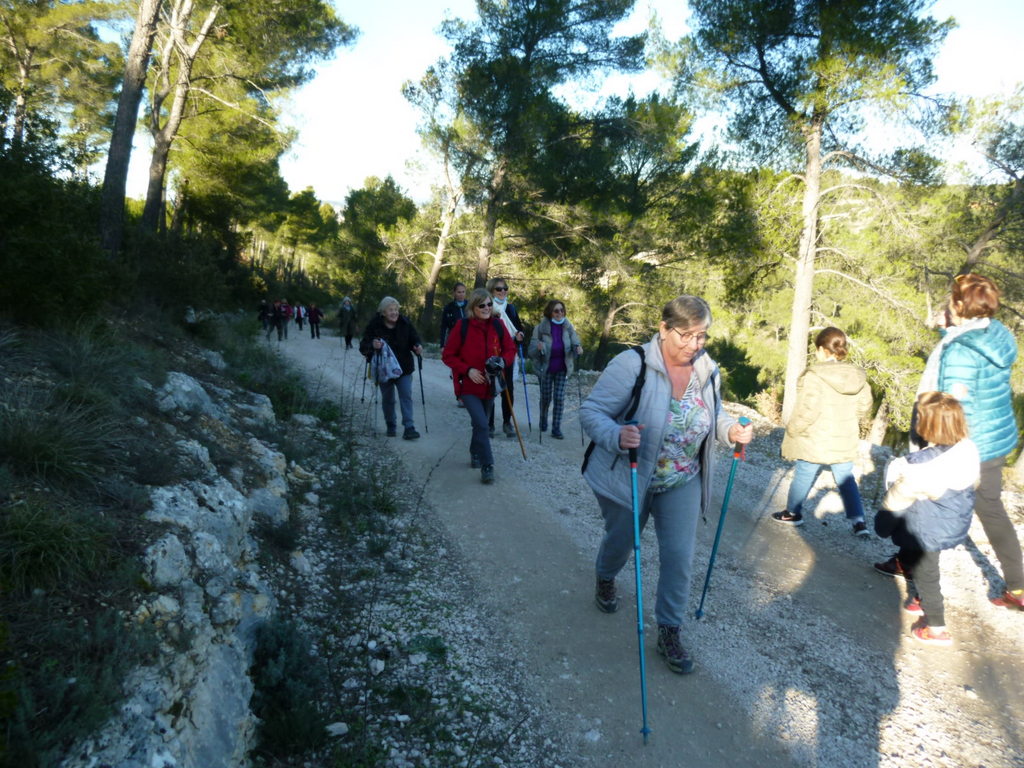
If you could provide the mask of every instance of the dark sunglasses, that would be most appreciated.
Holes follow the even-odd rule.
[[[483,303],[476,305],[476,308],[492,307],[493,306],[493,302],[485,302],[487,303]]]
[[[504,292],[508,291],[508,287],[506,286],[496,286],[493,291],[497,291]]]

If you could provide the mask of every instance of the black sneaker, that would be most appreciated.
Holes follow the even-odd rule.
[[[515,438],[515,432],[510,422],[504,422],[502,426],[503,431],[506,437],[511,438]]]
[[[558,440],[564,439],[564,435],[561,431],[556,429],[552,429],[551,433],[551,437],[555,439],[560,439]]]
[[[414,440],[419,438],[420,434],[412,426],[404,429],[403,435],[403,439],[408,440]]]
[[[856,536],[861,537],[869,537],[871,534],[867,527],[866,523],[863,521],[854,522],[852,529],[852,533]]]
[[[791,513],[787,510],[783,510],[772,514],[771,517],[775,521],[786,525],[799,526],[803,524],[802,513]]]
[[[901,578],[909,581],[913,580],[911,571],[903,567],[897,556],[893,556],[889,560],[874,564],[874,569],[881,574],[887,576],[895,578]]]
[[[664,658],[670,670],[679,674],[687,674],[692,672],[694,668],[694,661],[680,643],[678,626],[658,625],[658,635],[657,650]]]
[[[606,613],[613,613],[617,610],[618,604],[614,579],[604,579],[597,577],[596,582],[595,600],[599,609]]]
[[[396,427],[392,426],[388,426],[386,433],[388,437],[396,437],[397,433]]]
[[[482,464],[480,458],[474,455],[471,455],[471,460],[470,465],[472,469],[477,469],[481,468]]]
[[[494,465],[484,465],[481,470],[481,482],[484,484],[493,484],[495,480]]]

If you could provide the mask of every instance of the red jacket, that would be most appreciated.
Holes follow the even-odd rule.
[[[492,356],[499,356],[503,358],[506,368],[513,366],[516,356],[516,346],[506,328],[500,331],[496,328],[494,319],[481,320],[477,318],[467,318],[459,320],[449,333],[442,355],[442,362],[452,369],[456,395],[468,394],[487,399],[492,397],[489,384],[476,384],[467,375],[470,368],[474,368],[481,372],[485,372],[485,361]],[[469,322],[464,344],[461,324]]]

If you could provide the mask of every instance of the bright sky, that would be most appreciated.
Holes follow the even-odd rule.
[[[446,11],[459,18],[475,18],[475,0],[334,0],[342,18],[362,31],[355,43],[339,52],[335,59],[319,67],[318,76],[293,97],[288,117],[301,133],[291,152],[282,159],[282,172],[293,193],[312,185],[319,199],[341,205],[350,189],[359,189],[368,176],[393,176],[405,192],[418,201],[424,201],[437,177],[437,168],[422,148],[416,130],[420,115],[401,95],[401,85],[408,80],[418,80],[427,67],[448,53],[447,43],[436,33]],[[950,33],[936,63],[939,91],[975,95],[1007,93],[1019,82],[1024,82],[1024,58],[1021,54],[1024,7],[1023,0],[937,0],[932,12],[937,18],[956,17],[960,27]],[[685,33],[685,0],[638,0],[632,23],[643,27],[652,9],[658,13],[670,38]],[[129,194],[144,195],[147,154],[141,147],[133,156]],[[651,74],[633,84],[636,92],[650,91],[658,82]]]

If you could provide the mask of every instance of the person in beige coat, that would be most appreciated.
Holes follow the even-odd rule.
[[[873,402],[872,394],[864,370],[847,361],[847,337],[839,328],[829,327],[820,332],[815,339],[815,361],[798,380],[795,408],[787,425],[782,447],[783,458],[797,461],[789,490],[786,510],[772,514],[772,518],[779,523],[796,526],[803,524],[802,506],[821,469],[826,466],[830,468],[841,498],[848,521],[852,524],[854,535],[870,536],[864,520],[863,506],[853,469],[853,463],[858,451],[860,421],[868,414]]]

